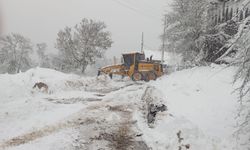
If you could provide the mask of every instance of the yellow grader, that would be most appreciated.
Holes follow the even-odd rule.
[[[133,81],[138,81],[143,80],[145,81],[156,80],[156,79],[164,74],[163,69],[164,65],[158,60],[152,60],[152,56],[149,58],[145,59],[145,55],[144,53],[134,52],[136,53],[131,53],[123,54],[123,63],[118,65],[107,66],[99,69],[98,74],[98,76],[102,74],[103,73],[109,75],[112,79],[113,74],[130,77]]]

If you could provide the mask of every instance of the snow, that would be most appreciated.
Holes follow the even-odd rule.
[[[210,144],[211,146],[214,141],[217,145],[217,149],[233,149],[235,145],[235,139],[233,136],[236,124],[235,118],[237,113],[237,96],[234,92],[234,87],[232,86],[233,76],[232,76],[235,71],[235,68],[223,68],[223,67],[215,65],[211,67],[199,67],[174,73],[168,76],[166,76],[157,81],[151,84],[160,89],[165,94],[168,105],[169,110],[175,117],[184,119],[176,119],[181,123],[174,123],[175,126],[186,130],[184,126],[178,125],[182,123],[187,124],[193,128],[191,131],[191,135],[206,136],[207,139],[203,142],[206,146],[202,145],[202,141],[195,143],[200,146],[195,148],[196,149],[213,149],[208,145]],[[163,122],[158,126],[162,126]],[[193,127],[195,126],[197,130]]]
[[[14,75],[4,74],[0,74],[0,149],[17,150],[71,149],[112,149],[116,140],[109,139],[122,133],[118,130],[122,127],[128,128],[127,133],[133,140],[132,146],[136,147],[136,142],[145,144],[154,150],[177,149],[180,145],[177,134],[181,130],[181,135],[184,139],[181,144],[185,145],[190,144],[192,150],[231,150],[239,148],[233,135],[236,128],[236,117],[238,105],[237,98],[237,94],[233,92],[235,88],[232,84],[233,78],[236,68],[216,65],[212,65],[207,67],[200,67],[179,71],[162,77],[155,81],[146,82],[133,82],[128,79],[116,79],[112,80],[105,76],[95,77],[80,76],[72,74],[65,74],[54,70],[39,68],[32,69],[25,72]],[[167,105],[167,111],[158,113],[156,117],[156,122],[151,125],[147,125],[147,107],[148,103],[163,104]],[[36,82],[43,82],[49,85],[49,93],[44,93],[36,89],[31,89]],[[151,52],[147,51],[146,56]],[[147,99],[142,98],[147,95]]]
[[[234,116],[236,110],[237,101],[234,101],[238,98],[236,94],[232,94],[233,90],[232,83],[233,79],[232,76],[226,75],[235,73],[233,67],[222,72],[225,74],[217,73],[223,70],[220,68],[216,68],[202,67],[200,68],[194,68],[190,70],[186,70],[182,71],[177,74],[172,74],[165,79],[161,79],[162,82],[154,83],[154,85],[158,87],[163,87],[160,89],[164,89],[164,93],[170,93],[166,94],[170,107],[176,115],[182,115],[186,118],[198,125],[202,129],[211,135],[224,136],[229,136],[231,128],[231,122],[233,122],[234,118],[228,116]]]

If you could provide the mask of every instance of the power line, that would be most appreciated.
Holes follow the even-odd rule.
[[[121,0],[117,0],[117,2],[126,7],[131,9],[137,13],[141,13],[139,14],[152,18],[156,19],[155,18],[156,16],[146,14],[143,12],[142,12],[135,8],[130,6],[130,5],[125,2]]]
[[[155,15],[152,16],[159,16],[155,14],[158,14],[156,13],[155,13],[155,9],[153,8],[148,4],[144,2],[143,5],[148,7],[146,9],[143,7],[144,10],[148,12],[149,10],[150,12],[151,13]],[[139,1],[135,1],[133,0],[133,1],[132,3],[131,0],[120,0],[123,1],[125,4],[127,2],[133,5],[135,4],[136,5],[139,3],[134,3],[134,2],[138,2],[141,3]],[[142,4],[139,5],[142,6]],[[140,8],[142,8],[141,6]]]
[[[140,11],[137,11],[139,10],[135,8],[130,6],[129,5],[122,2],[118,0],[112,0],[115,2],[124,7],[125,7],[130,10],[137,13],[149,18],[158,20],[156,18],[156,16],[154,16],[148,15]]]

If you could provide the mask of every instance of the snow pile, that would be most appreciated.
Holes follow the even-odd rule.
[[[50,89],[52,84],[62,81],[64,79],[74,77],[71,75],[66,75],[62,73],[53,70],[37,68],[38,69],[32,69],[24,73],[20,73],[15,75],[11,75],[5,74],[0,75],[0,84],[1,82],[0,91],[0,104],[0,140],[7,139],[13,137],[31,130],[35,128],[41,127],[47,124],[50,124],[57,121],[79,109],[79,107],[75,105],[75,108],[65,105],[61,106],[55,105],[43,100],[43,94],[38,93],[34,93],[32,88],[36,82],[44,82],[48,84]]]
[[[236,139],[233,135],[235,130],[236,122],[235,118],[237,113],[238,106],[236,93],[231,93],[235,90],[232,85],[233,75],[235,71],[235,68],[224,68],[220,66],[213,65],[210,67],[199,67],[174,73],[168,76],[163,77],[157,81],[150,84],[161,90],[165,95],[165,99],[168,109],[168,113],[173,114],[162,118],[161,118],[153,129],[147,129],[146,126],[141,123],[142,128],[145,133],[145,140],[155,149],[175,149],[178,144],[177,133],[181,130],[184,144],[190,144],[192,148],[190,149],[201,150],[199,149],[208,150],[214,149],[223,150],[230,150],[236,148]]]
[[[61,82],[67,79],[78,78],[74,75],[67,75],[60,72],[48,69],[37,68],[35,69],[31,69],[26,72],[17,74],[15,75],[4,74],[0,76],[0,82],[5,86],[0,86],[0,94],[3,98],[7,98],[8,96],[12,96],[16,98],[25,96],[30,95],[31,90],[35,83],[40,82],[46,83],[49,87],[50,90],[55,90],[63,86],[58,84],[64,84]]]

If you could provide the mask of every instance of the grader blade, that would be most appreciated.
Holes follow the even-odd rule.
[[[112,66],[107,66],[99,69],[98,72],[98,76],[102,74],[102,73],[105,74],[109,75],[111,79],[115,73],[117,75],[122,75],[126,76],[126,74],[124,70],[124,66],[122,65],[114,65]]]

